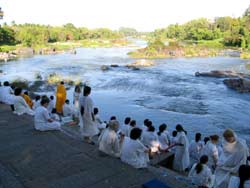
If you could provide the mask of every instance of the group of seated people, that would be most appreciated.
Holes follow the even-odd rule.
[[[173,164],[173,169],[182,172],[188,172],[188,176],[192,182],[199,187],[208,188],[212,187],[217,188],[250,188],[250,173],[247,159],[249,155],[249,150],[244,140],[237,137],[234,131],[230,129],[226,129],[223,134],[223,144],[219,146],[219,135],[213,135],[204,138],[203,141],[200,133],[196,133],[195,140],[190,143],[187,137],[187,132],[179,123],[175,128],[171,135],[167,130],[167,125],[163,123],[159,126],[157,130],[152,121],[148,119],[144,120],[143,125],[138,125],[136,121],[127,116],[124,120],[124,124],[120,124],[116,117],[112,116],[108,122],[101,121],[98,108],[92,108],[94,124],[91,126],[95,126],[100,130],[95,133],[98,138],[98,146],[101,153],[109,156],[120,158],[122,162],[126,163],[136,168],[147,168],[151,157],[166,152],[173,152],[175,156]],[[26,113],[34,116],[35,124],[35,129],[40,131],[57,130],[61,129],[62,118],[67,117],[71,117],[75,115],[82,119],[81,114],[79,109],[74,109],[70,104],[68,99],[63,106],[63,113],[57,114],[55,107],[55,103],[53,95],[49,98],[45,95],[36,97],[34,101],[31,100],[27,92],[22,92],[21,88],[12,89],[8,82],[4,82],[4,86],[0,86],[0,102],[9,104],[14,112],[19,115]]]

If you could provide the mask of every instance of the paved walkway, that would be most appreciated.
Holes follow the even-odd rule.
[[[0,188],[100,188],[139,188],[143,183],[155,178],[160,179],[168,184],[171,188],[180,188],[187,187],[184,181],[179,181],[174,172],[165,169],[152,167],[144,170],[138,170],[122,163],[119,159],[115,159],[110,157],[101,157],[98,153],[97,146],[93,146],[85,143],[77,139],[73,139],[63,133],[58,131],[46,132],[38,132],[33,129],[33,118],[25,115],[21,116],[13,115],[9,107],[0,103]]]

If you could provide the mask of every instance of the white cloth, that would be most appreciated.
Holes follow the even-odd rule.
[[[63,106],[63,115],[66,116],[72,116],[74,113],[74,111],[71,105],[70,104],[66,104],[66,102]]]
[[[163,150],[168,148],[170,144],[170,137],[168,132],[166,131],[163,132],[159,135],[157,134],[159,142],[160,142],[160,148],[163,149]]]
[[[3,102],[3,87],[5,86],[0,86],[0,102]]]
[[[99,131],[92,117],[93,111],[93,103],[92,99],[88,96],[83,96],[81,102],[80,100],[80,104],[84,109],[84,111],[82,119],[83,124],[82,131],[82,135],[86,137],[91,137],[98,134],[99,132]]]
[[[246,164],[247,158],[249,155],[249,151],[244,141],[236,138],[236,141],[232,143],[225,142],[223,145],[223,153],[220,157],[218,163],[218,165],[215,172],[215,188],[226,188],[228,187],[228,183],[230,179],[232,173],[235,174],[237,173],[240,166],[244,164]]]
[[[142,143],[146,146],[151,149],[152,152],[157,152],[159,150],[160,144],[159,139],[158,141],[158,136],[153,132],[145,131],[147,132],[143,132],[142,135]]]
[[[128,124],[122,124],[119,129],[120,129],[119,132],[120,132],[124,135],[128,137],[129,137],[128,133],[129,134],[130,125]]]
[[[2,91],[2,101],[3,103],[11,105],[14,104],[14,97],[16,97],[12,94],[14,93],[11,87],[9,86],[3,86]]]
[[[203,164],[203,168],[201,172],[198,175],[197,173],[195,168],[196,168],[197,163],[195,163],[192,167],[188,175],[189,178],[191,178],[193,184],[194,184],[198,186],[204,186],[209,187],[209,188],[213,186],[214,180],[214,176],[212,174],[211,170],[207,165]]]
[[[30,108],[22,96],[15,96],[14,101],[14,106],[15,110],[14,113],[18,115],[26,114],[33,115],[34,115],[34,111],[30,109]]]
[[[73,97],[73,103],[75,108],[78,109],[79,109],[79,105],[80,93],[76,92],[74,92]]]
[[[59,122],[55,121],[51,122],[47,121],[51,118],[49,115],[47,108],[43,107],[45,106],[40,106],[36,109],[35,114],[34,120],[35,124],[35,129],[41,131],[56,130],[60,130],[60,126],[61,127]]]
[[[121,160],[126,163],[134,167],[135,168],[146,168],[149,161],[149,156],[147,152],[146,154],[147,148],[138,140],[134,140],[127,137],[125,137],[124,140],[122,147],[121,154]]]
[[[51,113],[53,109],[54,107],[55,109],[55,101],[54,100],[50,100],[50,101],[47,107],[49,113]],[[36,106],[37,108],[37,103]],[[40,100],[39,101],[40,103]]]
[[[207,144],[206,144],[201,152],[201,155],[207,155],[208,157],[208,161],[207,165],[212,169],[216,164],[214,160],[214,157],[218,162],[219,156],[219,154],[217,146],[210,141],[208,141]]]
[[[107,154],[115,157],[119,157],[121,149],[120,144],[117,133],[115,131],[108,128],[106,128],[99,137],[98,141],[99,143],[99,150]]]
[[[34,99],[33,104],[33,110],[36,110],[40,105],[41,107],[41,100],[35,101]]]
[[[236,176],[231,176],[229,183],[228,188],[239,188],[240,182],[240,178]],[[250,188],[250,180],[246,180],[244,183],[244,188]]]
[[[53,119],[55,121],[60,121],[60,118],[58,114],[54,113],[49,113],[52,120]]]
[[[174,160],[174,162],[173,166],[175,170],[179,171],[183,171],[187,168],[189,167],[190,163],[189,153],[188,149],[189,147],[189,143],[187,138],[184,132],[182,131],[183,132],[178,132],[177,137],[177,138],[176,142],[184,145],[182,146],[177,145],[176,148]]]
[[[94,121],[99,130],[101,130],[105,129],[107,125],[105,124],[107,123],[102,122],[102,121],[99,115],[97,113],[95,116],[94,114],[95,120],[96,121]]]

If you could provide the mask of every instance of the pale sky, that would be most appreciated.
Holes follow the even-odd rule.
[[[169,0],[0,0],[0,6],[5,13],[4,20],[0,21],[9,23],[14,20],[17,23],[31,23],[55,25],[62,25],[68,23],[72,23],[76,26],[82,26],[90,28],[106,27],[112,29],[117,29],[122,26],[125,27],[132,27],[140,31],[153,31],[154,29],[166,27],[170,24],[183,23],[193,19],[203,17],[211,19],[215,17],[226,16],[230,16],[237,17],[241,16],[250,4],[250,0]]]

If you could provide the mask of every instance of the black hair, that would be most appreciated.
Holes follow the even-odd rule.
[[[178,124],[176,126],[176,131],[179,132],[183,131],[186,135],[187,133],[187,131],[183,129],[185,128],[182,127],[182,125]]]
[[[239,173],[240,183],[239,188],[244,188],[244,184],[246,180],[249,180],[250,176],[250,166],[248,165],[241,165],[239,169]]]
[[[54,96],[52,94],[50,97],[50,100],[53,100],[54,98]]]
[[[49,101],[50,101],[48,97],[44,97],[40,100],[42,101],[40,102],[42,106],[47,103],[49,103]]]
[[[162,123],[159,127],[159,130],[157,134],[160,136],[162,132],[164,132],[166,130],[167,126],[164,122],[163,125]]]
[[[63,85],[64,85],[64,81],[59,82]]]
[[[130,117],[126,117],[124,121],[124,125],[125,123],[126,125],[130,123],[131,119]]]
[[[199,162],[196,166],[195,169],[197,174],[199,174],[203,169],[203,165],[207,163],[208,161],[208,156],[206,155],[204,155],[200,157],[200,161]]]
[[[41,97],[42,96],[38,95],[35,97],[35,101],[37,101],[41,99]]]
[[[210,139],[209,137],[205,137],[204,140],[205,145]]]
[[[217,135],[211,135],[210,138],[210,140],[217,141],[219,140],[219,136]]]
[[[95,107],[93,110],[94,115],[98,114],[99,110],[99,109]]]
[[[24,94],[27,95],[28,95],[28,91],[25,91]]]
[[[116,120],[116,116],[111,116],[110,120]]]
[[[84,90],[83,92],[84,96],[88,96],[91,92],[91,87],[87,86],[86,87],[85,85]]]
[[[4,86],[10,86],[9,82],[7,81],[5,81],[4,84]]]
[[[16,96],[19,96],[22,92],[22,88],[16,88],[14,92],[15,97]]]
[[[130,126],[133,127],[137,126],[136,125],[136,121],[135,120],[131,120],[130,122]]]
[[[70,102],[67,98],[65,101],[66,105],[67,104]]]
[[[57,113],[56,108],[53,108],[51,112],[52,114]]]
[[[152,126],[152,121],[148,120],[146,124],[147,128],[148,127]]]
[[[148,129],[149,132],[154,132],[155,131],[155,127],[153,126],[149,126]]]
[[[177,136],[177,131],[175,130],[173,131],[172,132],[172,136],[175,137]]]
[[[142,133],[142,130],[139,128],[133,128],[130,133],[130,137],[132,140],[136,140],[140,138]]]
[[[144,121],[144,125],[147,125],[147,123],[149,120],[150,119],[145,119]]]
[[[199,142],[201,139],[201,133],[196,133],[195,138],[195,142]]]
[[[77,85],[76,84],[75,89],[74,91],[79,93],[80,91],[81,93],[81,89],[79,85]]]

